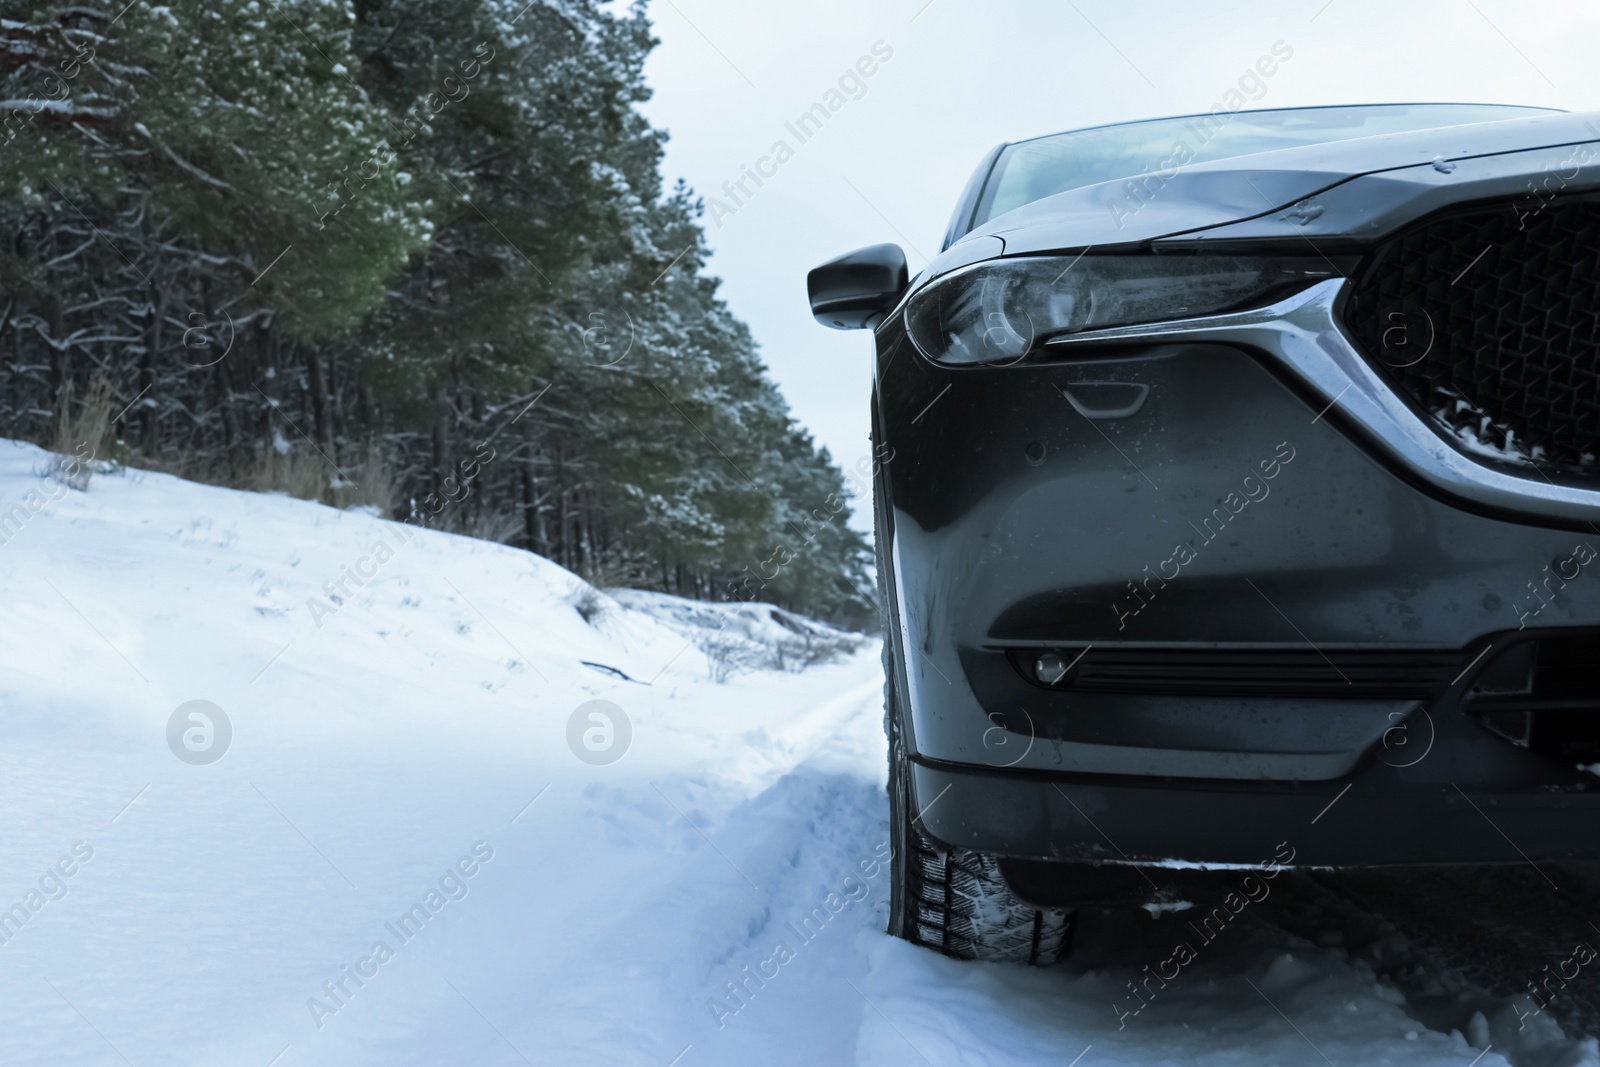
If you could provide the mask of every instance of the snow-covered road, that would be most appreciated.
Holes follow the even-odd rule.
[[[238,493],[132,471],[98,477],[84,493],[51,487],[39,451],[0,441],[0,518],[24,503],[0,545],[0,799],[0,1063],[173,1065],[856,1064],[1435,1064],[1467,1067],[1514,1020],[1509,1007],[1469,1041],[1417,1023],[1401,995],[1336,947],[1317,947],[1262,924],[1239,924],[1133,1016],[1126,984],[1169,953],[1174,935],[1162,925],[1086,939],[1073,963],[1049,972],[953,962],[883,935],[888,885],[880,674],[875,644],[803,670],[760,669],[714,683],[694,610],[665,597],[600,595],[564,570],[523,552],[286,499]],[[763,609],[746,607],[725,628],[761,644],[789,633]],[[1598,1063],[1594,1045],[1553,1040],[1521,1063]],[[218,716],[170,723],[179,706],[200,699],[220,709],[232,731],[222,755]],[[593,699],[620,707],[628,728],[579,713]]]

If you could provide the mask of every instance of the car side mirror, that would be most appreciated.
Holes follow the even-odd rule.
[[[875,328],[896,304],[909,283],[906,257],[899,246],[894,244],[880,244],[860,249],[834,259],[810,271],[807,277],[808,296],[813,315],[820,324],[835,329]]]

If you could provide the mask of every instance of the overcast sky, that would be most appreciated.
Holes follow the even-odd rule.
[[[1280,40],[1294,52],[1260,88],[1251,107],[1406,101],[1487,101],[1600,111],[1600,5],[1520,0],[1286,0],[1259,2],[1063,0],[813,0],[753,3],[748,0],[650,0],[660,45],[646,71],[656,95],[645,111],[671,134],[663,172],[727,206],[705,221],[724,298],[751,329],[795,416],[847,467],[867,454],[871,341],[866,331],[831,331],[814,324],[806,305],[803,276],[815,264],[860,246],[886,241],[902,244],[914,273],[937,248],[955,199],[984,152],[1000,142],[1096,124],[1210,110]],[[871,76],[844,82],[844,105],[804,143],[787,126],[834,90],[878,44]],[[722,187],[759,163],[771,177],[732,198]],[[793,149],[793,158],[760,162],[780,139]],[[854,524],[871,525],[862,508]]]

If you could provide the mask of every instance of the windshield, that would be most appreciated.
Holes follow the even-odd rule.
[[[1173,167],[1286,148],[1391,133],[1528,116],[1548,109],[1495,105],[1459,104],[1408,104],[1398,105],[1335,107],[1215,114],[1120,124],[1045,136],[1008,145],[1001,151],[985,187],[971,225],[975,226],[1014,209],[1064,191],[1158,170],[1170,172]]]

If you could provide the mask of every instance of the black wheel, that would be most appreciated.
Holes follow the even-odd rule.
[[[891,830],[894,860],[891,878],[890,933],[956,958],[1016,962],[1046,967],[1061,961],[1069,952],[1075,914],[1061,908],[1039,908],[1018,898],[1003,879],[997,858],[962,848],[941,845],[923,833],[915,817],[909,764],[900,734],[891,681],[889,719]]]

